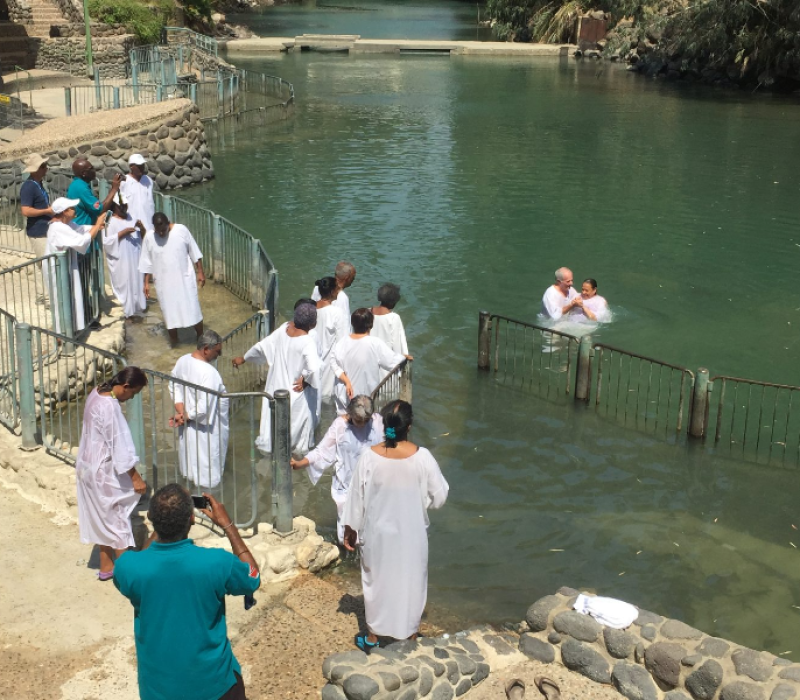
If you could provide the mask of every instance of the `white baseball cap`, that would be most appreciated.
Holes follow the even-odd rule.
[[[128,161],[129,165],[132,164],[141,165],[145,165],[146,161],[144,157],[141,154],[135,153],[129,157]]]
[[[80,200],[76,199],[69,199],[65,197],[59,197],[52,203],[51,208],[55,214],[60,214],[69,209],[77,207],[80,203]]]

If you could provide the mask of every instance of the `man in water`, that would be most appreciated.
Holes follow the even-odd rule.
[[[582,306],[582,298],[573,287],[573,272],[564,266],[555,271],[555,283],[549,287],[543,295],[540,316],[545,319],[558,320],[564,315],[570,312],[573,308]]]
[[[128,201],[128,209],[134,221],[139,220],[149,225],[152,220],[155,210],[153,192],[154,182],[146,173],[146,160],[140,153],[133,153],[128,160],[130,172],[122,182],[120,187],[121,191]]]

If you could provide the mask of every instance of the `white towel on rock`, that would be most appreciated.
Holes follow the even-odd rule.
[[[632,605],[626,602],[612,598],[580,594],[573,607],[578,612],[590,615],[600,623],[615,629],[624,629],[631,625],[638,617],[638,610]]]

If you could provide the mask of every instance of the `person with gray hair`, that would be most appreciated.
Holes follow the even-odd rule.
[[[351,317],[349,298],[344,290],[352,284],[356,276],[356,270],[353,264],[347,261],[341,261],[336,265],[334,276],[336,280],[337,292],[332,305],[342,309],[347,319]],[[321,296],[316,285],[311,297],[315,302],[320,300]]]
[[[379,444],[383,439],[383,421],[379,413],[373,411],[373,401],[368,395],[358,395],[349,402],[345,415],[336,418],[316,448],[310,452],[302,459],[291,459],[292,469],[306,469],[311,483],[316,485],[327,468],[333,465],[333,476],[331,486],[331,495],[337,509],[337,534],[339,541],[343,543],[344,531],[342,513],[351,484],[353,471],[362,453],[371,446]]]
[[[549,287],[543,295],[540,316],[543,320],[557,320],[570,312],[573,308],[582,306],[582,299],[573,286],[573,272],[568,268],[562,267],[555,271],[555,283]]]
[[[223,475],[229,437],[229,399],[222,397],[227,391],[220,374],[213,363],[222,353],[222,338],[213,330],[207,329],[198,336],[196,350],[179,358],[171,373],[175,381],[169,383],[169,390],[175,405],[175,414],[170,420],[170,426],[178,430],[179,466],[181,475],[199,487],[212,489],[218,487]]]
[[[267,337],[254,345],[245,354],[232,360],[233,366],[237,368],[247,361],[257,364],[268,364],[269,368],[264,391],[272,396],[281,388],[290,392],[291,438],[291,451],[304,456],[314,445],[314,433],[319,420],[319,407],[318,394],[321,366],[315,337],[309,334],[317,325],[317,310],[313,301],[301,298],[295,306],[293,321],[283,324]],[[270,404],[266,398],[263,402],[259,435],[255,442],[257,448],[264,454],[272,453]]]

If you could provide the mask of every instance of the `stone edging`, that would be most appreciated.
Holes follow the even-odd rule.
[[[766,652],[758,652],[718,638],[712,637],[677,620],[669,619],[641,609],[637,619],[627,630],[616,630],[602,625],[591,617],[572,610],[579,591],[562,587],[556,595],[545,596],[531,606],[521,627],[520,650],[529,657],[545,663],[558,662],[598,683],[611,684],[625,697],[631,700],[788,700],[800,697],[800,665]]]

